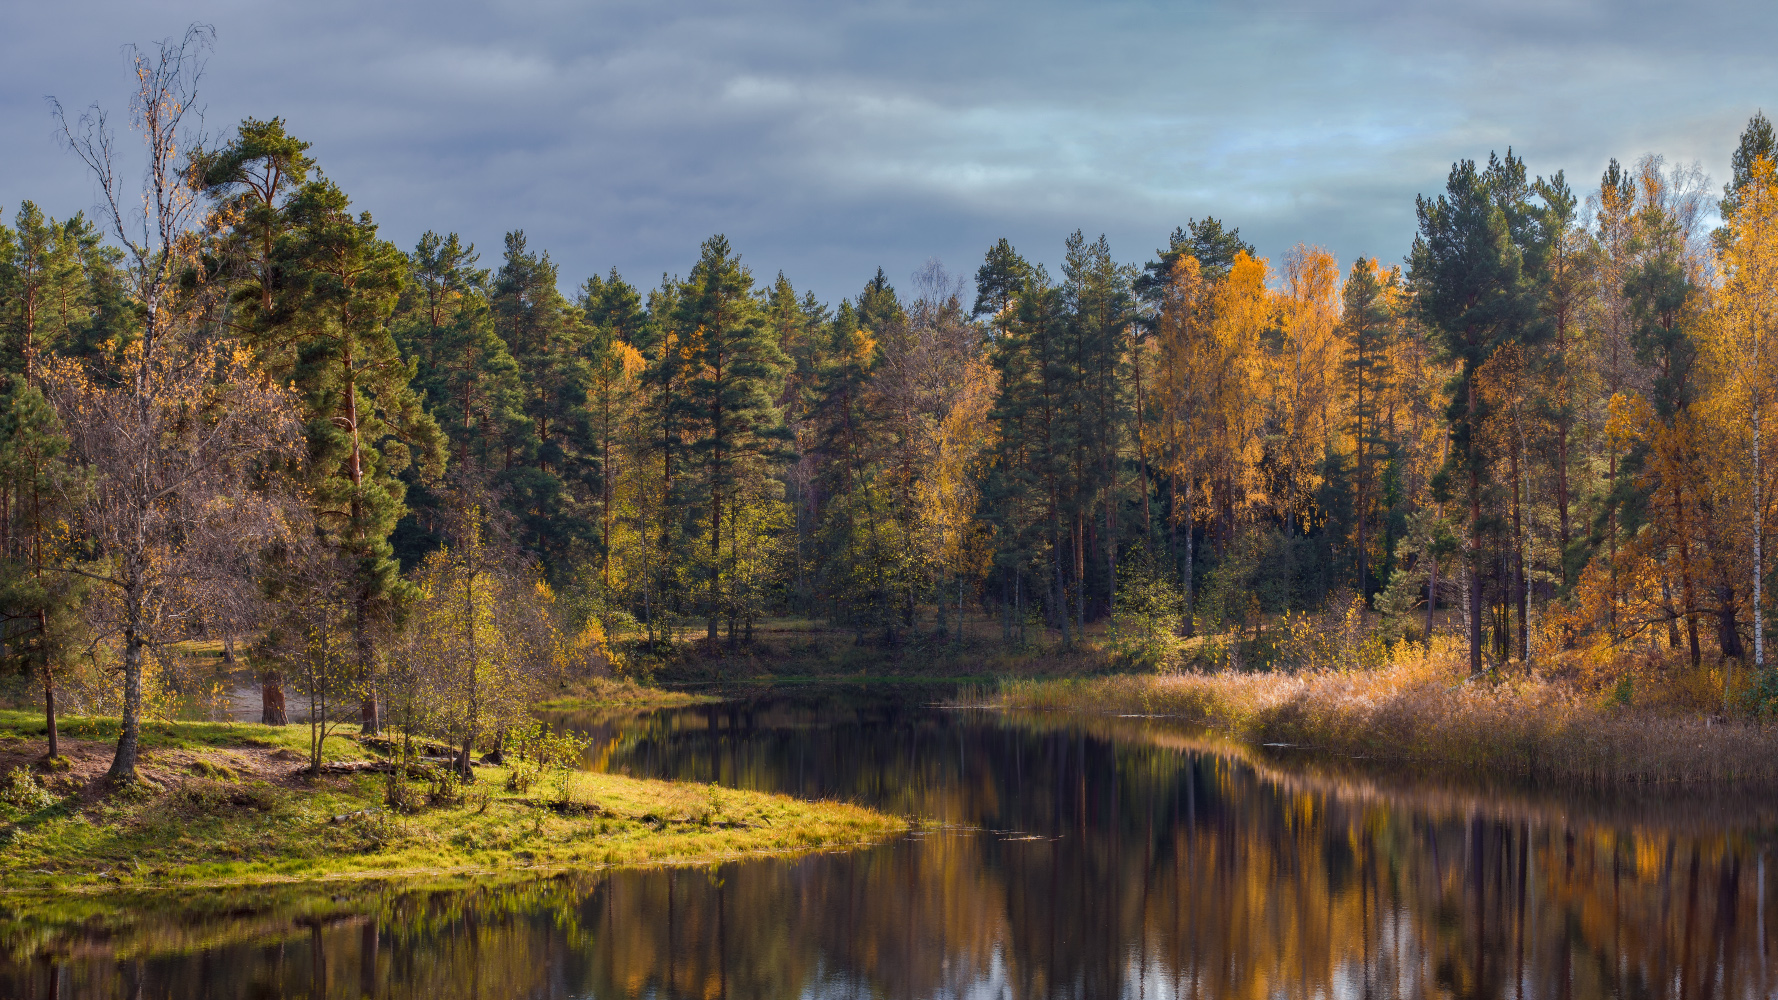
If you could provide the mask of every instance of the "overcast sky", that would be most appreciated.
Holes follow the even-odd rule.
[[[120,46],[179,34],[193,20],[217,29],[202,96],[211,130],[223,131],[244,116],[283,116],[328,173],[405,249],[425,230],[458,231],[497,265],[503,232],[520,227],[560,263],[564,290],[614,265],[644,288],[688,268],[705,236],[725,232],[761,281],[780,271],[828,301],[855,293],[880,264],[898,286],[929,256],[969,275],[998,236],[1053,268],[1068,232],[1106,233],[1118,258],[1142,263],[1188,218],[1217,215],[1275,259],[1297,241],[1399,261],[1412,241],[1414,195],[1439,189],[1452,161],[1514,146],[1537,174],[1564,169],[1577,189],[1593,189],[1608,158],[1660,152],[1671,162],[1699,161],[1719,185],[1741,126],[1774,92],[1778,5],[1564,2],[1045,3],[1041,1],[841,4],[828,0],[712,3],[430,0],[426,3],[63,0],[7,4],[0,20],[0,204],[8,218],[25,197],[60,217],[94,204],[93,186],[56,142],[45,94],[72,108],[98,101],[122,115],[132,81]]]

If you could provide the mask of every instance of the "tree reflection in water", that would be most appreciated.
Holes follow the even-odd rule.
[[[1774,814],[1754,796],[1636,797],[1473,788],[1447,779],[1381,783],[1361,766],[1261,759],[1146,720],[1064,721],[936,710],[917,698],[820,693],[577,723],[601,735],[594,767],[849,799],[944,820],[951,826],[862,851],[726,864],[714,869],[581,874],[510,886],[428,891],[381,888],[319,903],[296,892],[255,892],[172,916],[160,896],[96,913],[58,913],[54,901],[7,902],[0,995],[73,997],[1422,997],[1767,997],[1775,987],[1764,838]]]

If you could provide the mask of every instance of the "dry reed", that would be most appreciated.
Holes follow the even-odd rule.
[[[1179,718],[1256,744],[1278,744],[1413,766],[1459,769],[1475,773],[1594,785],[1718,782],[1778,784],[1778,732],[1754,723],[1726,722],[1703,715],[1672,715],[1614,705],[1562,681],[1532,678],[1493,682],[1467,679],[1456,644],[1443,640],[1429,653],[1406,654],[1375,670],[1137,675],[1058,681],[1009,680],[985,700],[1002,707],[1149,714]]]

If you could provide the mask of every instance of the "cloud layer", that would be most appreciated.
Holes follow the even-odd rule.
[[[1577,189],[1592,188],[1607,159],[1657,151],[1721,177],[1740,127],[1775,89],[1769,46],[1778,13],[1768,7],[1571,2],[1042,3],[572,3],[561,0],[419,4],[104,1],[16,6],[0,18],[0,208],[30,197],[58,217],[92,204],[91,185],[56,143],[43,95],[123,109],[131,79],[119,45],[163,38],[198,20],[218,29],[204,97],[213,130],[248,116],[283,115],[333,177],[405,247],[426,229],[461,231],[494,263],[504,230],[522,227],[561,264],[565,285],[614,265],[642,286],[687,269],[703,237],[724,231],[761,279],[779,271],[828,300],[855,292],[879,264],[898,282],[932,255],[965,272],[1000,235],[1053,266],[1068,231],[1107,232],[1119,257],[1140,263],[1186,218],[1216,214],[1275,257],[1300,240],[1351,256],[1402,257],[1413,235],[1413,196],[1438,189],[1452,160],[1513,146],[1539,174],[1564,168]]]

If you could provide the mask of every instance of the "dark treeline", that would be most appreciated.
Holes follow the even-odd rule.
[[[1218,219],[1192,220],[1140,267],[1076,231],[1054,275],[1000,240],[969,281],[930,261],[899,290],[880,268],[853,297],[829,306],[779,274],[762,281],[722,235],[706,240],[690,273],[645,289],[612,270],[565,290],[556,264],[515,229],[491,259],[453,233],[427,232],[407,251],[388,241],[279,119],[249,120],[208,146],[175,143],[180,123],[137,114],[154,160],[146,228],[130,224],[105,145],[71,121],[65,137],[103,182],[113,219],[53,218],[26,201],[0,236],[6,372],[3,494],[12,653],[30,666],[105,662],[132,678],[170,642],[205,635],[253,639],[264,659],[354,678],[364,726],[395,710],[418,644],[402,628],[466,629],[449,704],[475,706],[505,688],[487,658],[519,654],[556,663],[621,631],[652,645],[694,632],[712,647],[744,645],[763,615],[818,616],[883,645],[961,635],[962,615],[986,615],[1012,643],[1041,626],[1067,644],[1110,616],[1178,635],[1258,631],[1266,613],[1319,610],[1336,592],[1361,600],[1406,632],[1434,628],[1441,605],[1460,613],[1473,669],[1595,643],[1614,650],[1671,644],[1699,658],[1761,649],[1765,472],[1760,434],[1778,253],[1770,123],[1757,116],[1743,134],[1714,234],[1704,178],[1651,157],[1607,170],[1590,196],[1507,155],[1454,164],[1443,193],[1418,201],[1419,232],[1402,267],[1297,246],[1276,268]],[[163,50],[144,82],[180,83],[178,53]],[[451,709],[454,739],[478,740],[477,708]],[[267,718],[281,716],[286,666],[267,674]],[[253,587],[218,590],[223,563]]]

